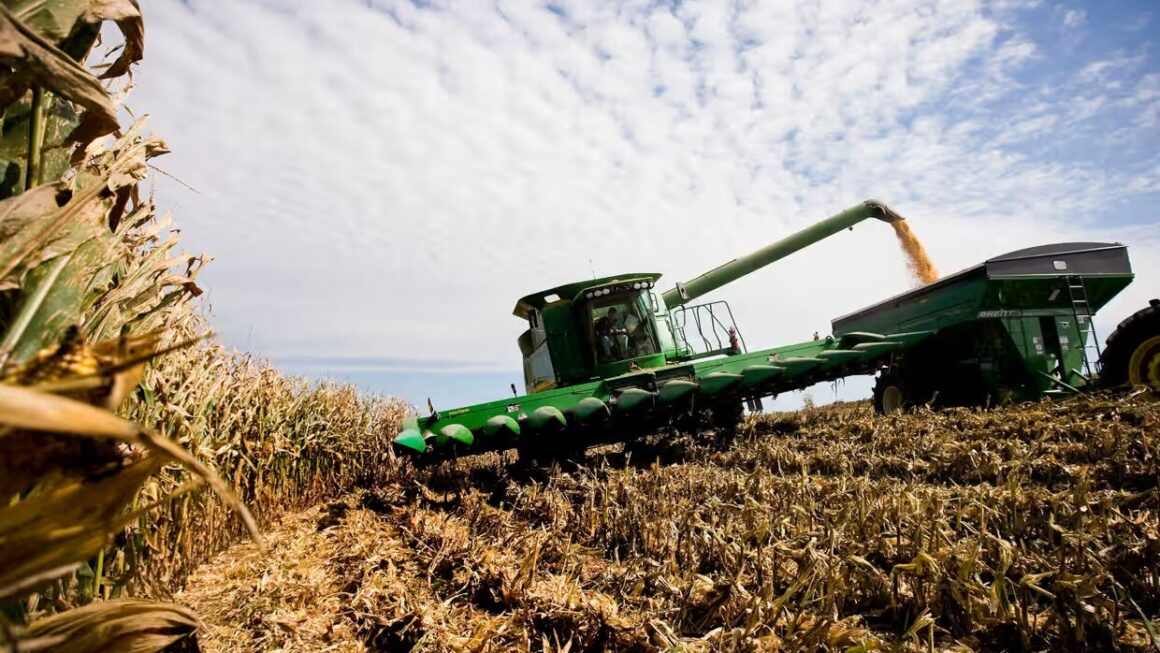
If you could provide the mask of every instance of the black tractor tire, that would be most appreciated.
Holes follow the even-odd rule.
[[[876,414],[886,415],[904,412],[913,406],[913,401],[899,375],[885,370],[878,375],[873,391],[873,404]]]
[[[744,417],[744,407],[741,401],[721,401],[696,409],[691,416],[691,420],[684,420],[680,423],[691,432],[698,433],[698,440],[706,444],[719,447],[726,447],[731,446],[739,432],[739,427]]]
[[[725,402],[717,404],[712,407],[712,422],[714,427],[729,433],[735,433],[744,416],[744,405],[739,401],[735,402]]]
[[[1154,392],[1160,392],[1160,300],[1152,299],[1149,306],[1124,319],[1107,339],[1101,358],[1100,385],[1105,388],[1116,388],[1127,385],[1148,387]]]

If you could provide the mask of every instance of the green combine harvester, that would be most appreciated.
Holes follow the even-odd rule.
[[[833,335],[787,346],[749,352],[726,301],[691,304],[697,298],[821,240],[871,218],[891,222],[903,219],[883,204],[870,199],[774,243],[658,294],[659,273],[631,273],[567,284],[525,296],[516,303],[514,314],[529,324],[517,341],[523,357],[526,395],[448,410],[408,418],[394,442],[397,450],[428,460],[512,448],[537,456],[571,452],[600,443],[627,440],[668,425],[710,423],[727,428],[737,424],[745,409],[761,410],[761,398],[855,375],[880,374],[874,392],[875,407],[884,414],[913,406],[988,405],[1129,384],[1149,386],[1160,392],[1160,302],[1156,301],[1120,324],[1100,352],[1091,317],[1134,279],[1125,245],[1077,242],[1049,245],[1009,253],[833,321]]]

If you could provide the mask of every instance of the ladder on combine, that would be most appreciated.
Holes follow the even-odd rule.
[[[1094,378],[1094,366],[1102,354],[1096,334],[1093,319],[1093,313],[1087,298],[1086,287],[1082,276],[1073,275],[1065,277],[1071,304],[1072,311],[1076,321],[1078,330],[1080,335],[1082,356],[1089,382]],[[1094,360],[1089,352],[1094,349],[1095,353]]]

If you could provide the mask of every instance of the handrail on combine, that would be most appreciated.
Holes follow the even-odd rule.
[[[715,301],[691,306],[683,305],[677,307],[671,313],[674,327],[683,347],[693,355],[700,356],[728,353],[744,353],[748,350],[728,303],[724,301]],[[703,344],[705,351],[698,351],[689,340],[687,330],[690,314],[695,329]],[[733,345],[730,331],[737,336],[740,351]]]

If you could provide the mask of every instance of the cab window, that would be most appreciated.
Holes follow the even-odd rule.
[[[591,325],[596,353],[596,358],[599,363],[618,361],[657,353],[648,300],[644,292],[633,295],[614,295],[593,300],[591,304]]]

